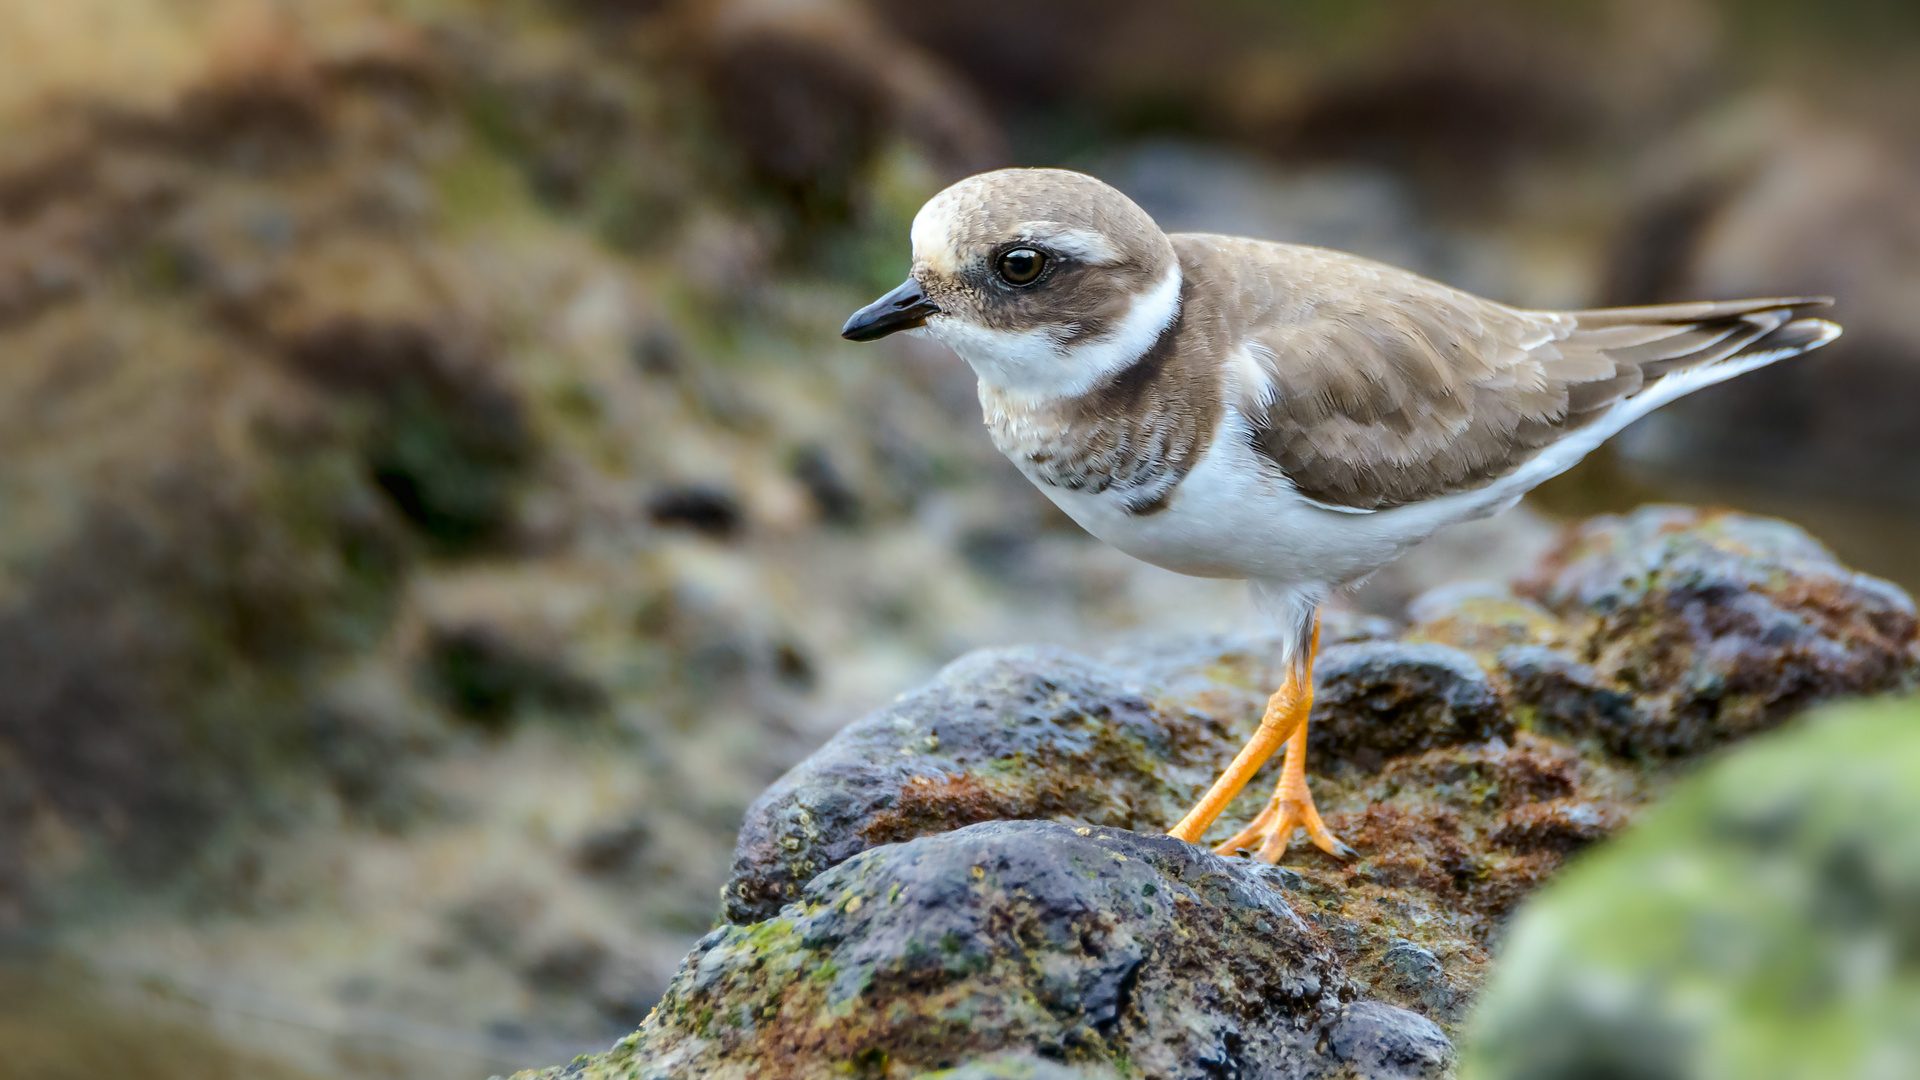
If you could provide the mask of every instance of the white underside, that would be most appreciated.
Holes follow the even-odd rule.
[[[1069,516],[1099,539],[1141,560],[1191,576],[1249,579],[1258,600],[1284,631],[1292,634],[1333,590],[1371,574],[1446,525],[1491,515],[1512,506],[1529,490],[1567,469],[1634,420],[1681,396],[1750,371],[1804,350],[1795,349],[1746,356],[1669,376],[1641,394],[1617,403],[1606,415],[1545,450],[1518,469],[1484,488],[1375,512],[1329,508],[1302,496],[1272,463],[1254,451],[1247,420],[1230,406],[1210,447],[1173,494],[1167,509],[1145,517],[1127,513],[1125,493],[1071,491],[1041,483],[1038,487]]]

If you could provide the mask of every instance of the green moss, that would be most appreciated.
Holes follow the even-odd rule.
[[[1753,744],[1684,784],[1632,832],[1571,870],[1526,908],[1473,1023],[1466,1075],[1483,1078],[1578,1074],[1766,1078],[1901,1076],[1920,1066],[1920,814],[1920,704],[1899,701],[1843,707],[1817,714],[1792,730]]]

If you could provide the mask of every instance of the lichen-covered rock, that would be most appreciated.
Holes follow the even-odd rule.
[[[1635,696],[1610,684],[1592,666],[1581,663],[1557,649],[1539,645],[1514,645],[1501,649],[1495,657],[1496,671],[1507,686],[1507,699],[1517,723],[1539,733],[1572,742],[1590,741],[1614,755],[1629,756],[1642,722]]]
[[[1897,688],[1911,666],[1916,623],[1913,600],[1891,583],[1849,570],[1807,533],[1783,521],[1682,507],[1654,506],[1623,516],[1600,516],[1581,525],[1526,580],[1522,590],[1582,629],[1579,659],[1639,701],[1634,731],[1613,740],[1617,748],[1651,758],[1687,755],[1773,725],[1814,700]]]
[[[1552,646],[1564,643],[1571,631],[1565,623],[1533,601],[1517,596],[1505,585],[1485,582],[1466,582],[1437,587],[1410,600],[1406,611],[1411,626],[1404,639],[1411,642],[1433,642],[1466,651],[1484,664],[1505,647]]]
[[[1500,584],[1439,589],[1414,601],[1403,641],[1385,620],[1329,616],[1318,666],[1310,762],[1322,811],[1361,856],[1346,864],[1298,851],[1287,871],[1303,914],[1325,931],[1353,977],[1371,995],[1449,1025],[1462,1019],[1489,961],[1489,949],[1512,907],[1569,855],[1613,833],[1664,783],[1662,771],[1624,764],[1661,761],[1711,738],[1674,745],[1677,701],[1726,719],[1725,739],[1812,696],[1873,691],[1901,678],[1914,632],[1910,602],[1894,587],[1846,570],[1792,525],[1656,507],[1626,518],[1599,519],[1577,532],[1515,591]],[[984,819],[1034,817],[1152,831],[1172,823],[1250,732],[1279,671],[1271,638],[1228,636],[1147,639],[1108,651],[1098,663],[1055,650],[998,650],[963,659],[923,689],[856,723],[773,787],[748,812],[723,913],[737,923],[767,918],[819,872],[877,844],[953,829]],[[1699,671],[1775,675],[1771,694],[1713,698]],[[1213,829],[1215,840],[1256,812],[1271,778],[1263,774]],[[1664,642],[1666,663],[1634,667],[1634,642]],[[1728,605],[1723,637],[1703,608]]]
[[[995,650],[960,661],[929,686],[858,722],[768,791],[750,810],[725,898],[727,915],[742,923],[765,919],[820,871],[879,843],[958,828],[987,817],[1053,817],[1073,825],[1108,824],[1154,833],[1174,822],[1251,730],[1279,672],[1271,639],[1228,636],[1142,641],[1111,651],[1104,665],[1055,650]],[[1334,734],[1329,751],[1316,746],[1316,789],[1333,825],[1363,856],[1351,865],[1304,853],[1275,874],[1368,994],[1449,1025],[1462,1019],[1488,960],[1487,944],[1511,905],[1576,846],[1549,811],[1537,821],[1527,808],[1566,800],[1609,808],[1593,817],[1593,831],[1619,824],[1639,781],[1546,740],[1513,731],[1491,679],[1465,654],[1447,647],[1366,640],[1325,647],[1315,720]],[[1262,775],[1213,830],[1221,838],[1256,810],[1272,780]]]
[[[1451,1051],[1437,1027],[1384,1006],[1356,1011],[1338,959],[1322,937],[1298,916],[1263,865],[1219,857],[1167,837],[1044,822],[991,822],[862,853],[814,879],[797,901],[758,925],[723,927],[702,940],[645,1026],[606,1058],[574,1074],[584,1077],[839,1076],[909,1077],[1005,1051],[1032,1050],[1056,1062],[1104,1068],[1104,1074],[1192,1077],[1438,1076]],[[1003,1061],[963,1076],[1046,1076],[1047,1065]]]
[[[1544,890],[1517,921],[1498,972],[1472,1021],[1465,1075],[1482,1080],[1562,1076],[1791,1078],[1920,1076],[1920,797],[1920,709],[1910,700],[1840,707],[1739,751],[1688,782],[1633,830]]]
[[[1126,667],[1105,666],[1056,649],[990,650],[960,660],[930,684],[848,727],[756,800],[748,812],[722,905],[729,922],[751,922],[768,916],[817,873],[875,845],[995,818],[1047,817],[1142,830],[1164,829],[1179,817],[1250,732],[1267,691],[1278,679],[1274,643],[1259,639],[1216,637],[1122,650],[1110,657]],[[1391,757],[1512,734],[1495,686],[1468,655],[1446,647],[1363,640],[1322,650],[1311,751],[1316,768],[1342,761],[1370,773]]]

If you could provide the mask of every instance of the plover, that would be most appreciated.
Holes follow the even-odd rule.
[[[846,322],[842,336],[861,342],[908,330],[944,343],[973,367],[991,440],[1044,494],[1095,537],[1139,559],[1188,575],[1245,579],[1281,633],[1285,682],[1270,698],[1257,733],[1171,835],[1195,843],[1280,745],[1288,746],[1276,792],[1257,818],[1214,850],[1278,861],[1298,827],[1329,854],[1352,854],[1321,822],[1306,782],[1305,759],[1319,608],[1332,592],[1385,565],[1443,526],[1501,511],[1642,415],[1681,396],[1832,341],[1841,328],[1805,314],[1828,299],[1796,297],[1568,312],[1513,308],[1362,257],[1319,248],[1212,234],[1167,234],[1123,193],[1088,175],[1054,169],[1005,169],[964,179],[930,199],[911,224],[912,276]]]

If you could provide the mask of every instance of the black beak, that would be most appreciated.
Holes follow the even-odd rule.
[[[910,276],[905,282],[874,302],[854,313],[843,326],[842,336],[849,340],[862,342],[876,340],[898,331],[924,326],[927,317],[939,313],[939,308],[926,297],[919,282]]]

